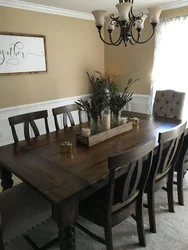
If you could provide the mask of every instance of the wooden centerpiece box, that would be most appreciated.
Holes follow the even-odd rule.
[[[78,133],[76,133],[76,141],[89,147],[104,141],[109,139],[113,137],[126,132],[132,129],[133,128],[133,124],[132,121],[126,123],[110,127],[112,128],[108,130],[103,130],[105,129],[101,126],[100,128],[96,129],[91,129],[91,131],[90,135],[84,135],[81,131]]]

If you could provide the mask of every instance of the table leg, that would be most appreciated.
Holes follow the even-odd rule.
[[[59,228],[59,229],[60,249],[63,250],[73,250],[77,249],[75,247],[75,230],[73,225],[69,226],[71,227],[63,228]]]
[[[12,174],[7,170],[3,167],[1,165],[0,169],[1,167],[1,178],[2,182],[1,180],[1,185],[3,189],[3,191],[7,189],[12,187],[13,185]]]
[[[59,242],[60,250],[76,250],[75,233],[74,224],[78,217],[78,200],[76,199],[72,199],[74,200],[67,201],[66,203],[62,203],[56,204],[53,206],[53,217],[56,222],[57,222],[59,229]]]

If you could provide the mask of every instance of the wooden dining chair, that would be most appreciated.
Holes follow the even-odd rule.
[[[109,182],[108,186],[103,188],[81,202],[79,206],[80,215],[94,223],[104,228],[105,236],[105,240],[85,228],[84,226],[77,223],[75,225],[93,238],[106,245],[107,250],[113,250],[112,233],[112,228],[124,220],[131,215],[136,221],[139,240],[141,246],[146,246],[144,230],[143,213],[143,194],[150,168],[150,165],[143,165],[143,159],[147,154],[148,160],[151,164],[155,140],[154,139],[139,147],[135,147],[120,154],[108,157],[109,178]]]
[[[145,193],[147,193],[147,200],[148,204],[146,206],[148,209],[149,218],[150,226],[150,232],[156,233],[155,209],[155,192],[160,189],[164,189],[167,193],[168,201],[168,207],[170,212],[174,212],[173,188],[173,181],[175,165],[179,155],[182,145],[185,131],[186,127],[186,122],[166,132],[159,133],[158,141],[159,145],[156,153],[154,156],[153,161],[145,190]],[[144,164],[147,165],[147,160]],[[167,185],[167,187],[163,186]]]
[[[16,132],[15,125],[23,123],[24,125],[24,135],[25,139],[30,139],[30,133],[29,129],[31,125],[31,127],[35,137],[40,135],[39,131],[35,122],[35,120],[44,119],[46,133],[49,133],[49,129],[48,122],[47,117],[48,119],[48,114],[47,110],[41,110],[43,111],[39,111],[23,114],[7,118],[9,119],[9,123],[11,127],[12,132],[14,141],[15,143],[19,141],[18,137]]]
[[[54,118],[55,126],[57,131],[60,130],[60,126],[59,125],[57,116],[63,114],[63,124],[64,128],[67,128],[68,126],[68,119],[69,119],[71,127],[72,126],[76,125],[75,124],[75,122],[72,114],[70,113],[74,111],[78,111],[79,121],[81,124],[82,122],[81,111],[79,110],[78,109],[76,104],[69,104],[71,105],[67,105],[59,107],[52,109],[52,111]]]
[[[33,248],[33,249],[38,250],[40,249],[36,245],[27,235],[28,232],[47,220],[47,219],[51,218],[51,204],[35,191],[25,184],[21,183],[4,191],[0,195],[0,215],[2,220],[0,222],[0,249],[5,250],[5,245],[15,240],[18,236],[23,236]],[[34,120],[44,119],[45,125],[46,133],[49,133],[48,121],[47,120],[48,115],[46,110],[42,110],[44,111],[40,111],[9,117],[9,123],[11,127],[12,132],[14,141],[16,144],[19,140],[16,131],[15,125],[23,123],[24,125],[24,135],[25,139],[30,139],[29,126],[31,126],[35,136],[41,135]],[[50,248],[58,240],[56,239],[48,243],[44,247],[40,248],[43,250]],[[0,171],[6,171],[5,169]]]
[[[177,172],[177,181],[173,183],[177,185],[178,197],[178,204],[182,206],[184,205],[183,185],[183,181],[186,170],[188,167],[188,166],[186,167],[187,163],[188,165],[188,133],[184,138],[183,144],[175,167],[175,172]]]
[[[7,246],[18,238],[23,236],[32,247],[35,250],[40,250],[38,249],[44,250],[49,248],[59,240],[57,238],[52,241],[41,248],[37,247],[37,245],[26,235],[31,231],[39,226],[43,223],[50,219],[52,215],[51,208],[51,204],[37,192],[26,184],[22,183],[15,186],[0,193],[0,249],[5,250],[5,246]]]

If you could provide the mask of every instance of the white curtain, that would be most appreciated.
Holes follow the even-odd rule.
[[[155,47],[154,58],[154,62],[152,75],[151,94],[150,106],[152,107],[153,102],[156,90],[172,89],[173,90],[186,93],[186,98],[188,95],[188,16],[182,16],[184,17],[179,17],[164,19],[162,19],[158,27],[156,34]],[[184,107],[184,118],[188,119],[188,97],[186,100]],[[150,113],[152,112],[151,108]]]

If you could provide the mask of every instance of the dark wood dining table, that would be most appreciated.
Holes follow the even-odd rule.
[[[12,173],[44,196],[52,204],[52,217],[57,223],[59,228],[60,250],[71,250],[76,249],[74,230],[74,222],[78,219],[79,211],[78,207],[79,201],[90,195],[104,186],[108,183],[108,156],[116,154],[135,146],[142,144],[156,136],[156,147],[157,141],[158,133],[166,131],[176,126],[182,122],[178,120],[156,117],[144,114],[133,113],[124,110],[123,115],[129,117],[138,117],[140,120],[139,126],[133,126],[133,129],[127,132],[100,143],[91,147],[87,147],[76,143],[76,138],[75,134],[80,131],[80,129],[83,124],[63,129],[57,132],[53,132],[27,140],[1,147],[0,148],[0,165],[2,169],[1,180],[1,184],[4,190],[13,186]],[[66,141],[73,143],[73,155],[65,155],[61,153],[60,144]],[[121,175],[121,169],[117,175]]]

